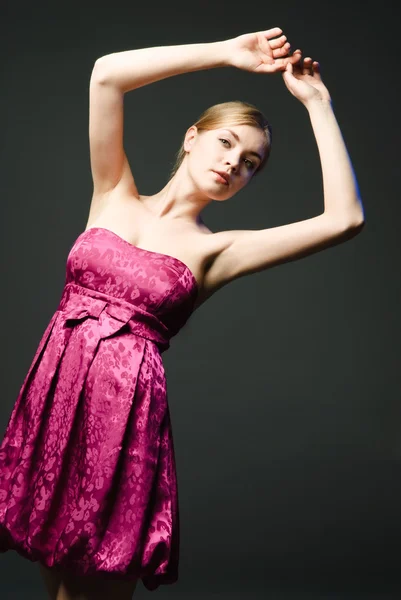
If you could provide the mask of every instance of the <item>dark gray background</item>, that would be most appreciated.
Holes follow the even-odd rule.
[[[189,596],[203,598],[226,594],[232,598],[398,598],[401,594],[401,414],[400,391],[400,134],[400,69],[395,2],[337,4],[313,1],[170,2],[159,7],[149,2],[0,2],[1,134],[2,377],[1,427],[3,432],[37,345],[61,297],[67,254],[86,224],[92,188],[88,142],[88,84],[94,60],[105,53],[150,46],[214,41],[280,25],[291,44],[319,61],[357,176],[366,212],[366,226],[360,235],[343,245],[230,283],[199,308],[164,355],[177,460],[181,525],[180,580],[173,586],[163,586],[156,591],[159,597]],[[307,111],[287,90],[280,75],[257,75],[229,68],[183,74],[126,94],[126,150],[141,194],[155,194],[164,184],[185,131],[209,105],[238,98],[256,104],[273,124],[273,150],[266,171],[230,201],[209,205],[202,215],[211,230],[270,228],[317,215],[323,207],[321,167]],[[45,598],[37,567],[11,551],[0,556],[2,598]],[[135,597],[145,596],[147,590],[139,585]]]

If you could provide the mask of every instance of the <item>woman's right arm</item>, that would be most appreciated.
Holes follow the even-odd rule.
[[[282,70],[288,62],[297,63],[300,58],[300,51],[296,51],[292,57],[288,55],[290,46],[280,28],[276,27],[268,30],[241,35],[224,41],[144,48],[108,54],[98,59],[95,64],[90,83],[90,142],[91,166],[94,185],[94,196],[103,196],[119,185],[137,196],[138,192],[123,147],[123,97],[126,92],[165,78],[184,73],[219,67],[229,66],[260,73],[272,73]]]
[[[126,92],[165,78],[182,73],[225,66],[230,66],[226,42],[217,42],[144,48],[105,55],[97,60],[94,66],[90,82],[90,100],[89,133],[91,167],[94,189],[94,196],[101,196],[112,190],[118,185],[138,195],[138,191],[135,184],[123,146],[123,99]]]

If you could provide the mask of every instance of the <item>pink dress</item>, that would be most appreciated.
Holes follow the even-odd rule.
[[[80,233],[67,256],[65,284],[59,305],[44,333],[15,403],[0,448],[0,552],[14,550],[32,561],[39,561],[49,567],[68,569],[76,573],[131,580],[139,577],[148,590],[178,581],[179,519],[176,467],[164,368],[161,353],[169,347],[169,340],[182,328],[193,310],[198,291],[197,281],[188,267],[177,258],[136,247],[108,229],[96,227]]]

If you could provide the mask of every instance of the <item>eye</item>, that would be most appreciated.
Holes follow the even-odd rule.
[[[248,159],[245,159],[244,162],[247,163],[247,169],[251,170],[252,169],[254,168],[254,163]],[[231,145],[231,144],[228,140],[223,138],[219,138],[219,141],[224,142],[226,142],[230,147]],[[225,145],[224,143],[223,145]]]

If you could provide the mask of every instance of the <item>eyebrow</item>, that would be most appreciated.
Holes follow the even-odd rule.
[[[226,128],[223,129],[229,132],[230,132],[237,141],[240,142],[240,138],[239,137],[235,132],[230,129]],[[256,156],[262,163],[262,157],[257,152],[253,151],[248,151],[248,155],[249,154]]]

